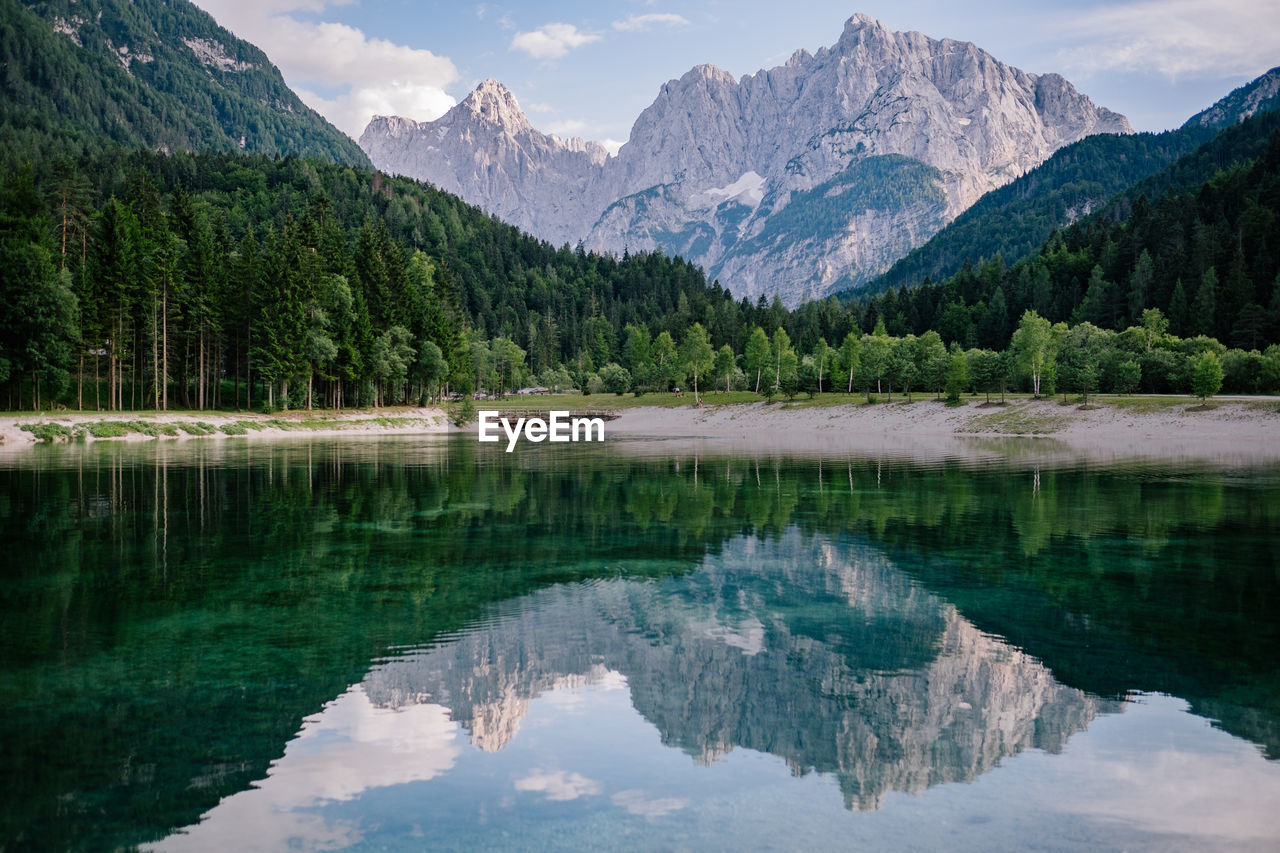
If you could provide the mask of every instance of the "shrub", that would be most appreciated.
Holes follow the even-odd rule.
[[[19,428],[24,431],[31,432],[37,441],[52,443],[58,441],[66,441],[71,439],[73,435],[72,428],[60,424],[52,423],[42,423],[38,424],[20,424]]]

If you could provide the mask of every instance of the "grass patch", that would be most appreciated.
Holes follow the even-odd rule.
[[[68,441],[74,436],[71,428],[60,424],[52,423],[29,424],[19,424],[19,429],[30,432],[38,442],[46,442],[51,443],[59,441]]]
[[[1128,412],[1139,413],[1157,413],[1185,405],[1189,401],[1187,397],[1168,396],[1170,397],[1133,395],[1102,398],[1096,398],[1099,402]]]
[[[79,429],[97,439],[123,437],[134,431],[127,422],[115,421],[98,421],[79,425]]]
[[[1205,403],[1200,404],[1188,407],[1185,411],[1189,413],[1199,413],[1213,411],[1219,407],[1215,404]]]
[[[177,428],[190,435],[199,436],[211,435],[217,431],[214,426],[205,422],[197,422],[183,421],[176,424]]]
[[[246,430],[260,431],[266,428],[261,422],[248,420],[240,420],[234,423],[238,426],[243,428]]]
[[[1069,418],[1064,416],[1041,414],[1020,410],[991,413],[977,417],[962,431],[972,433],[991,433],[1009,435],[1048,435],[1060,429],[1068,422]]]
[[[238,423],[226,423],[219,427],[221,432],[229,436],[240,436],[247,435],[248,429]]]

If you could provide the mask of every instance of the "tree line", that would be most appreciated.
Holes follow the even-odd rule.
[[[531,385],[596,392],[744,389],[764,395],[860,391],[877,394],[989,390],[1191,392],[1190,358],[1212,353],[1227,391],[1257,392],[1277,387],[1272,327],[1252,285],[1278,262],[1269,227],[1280,146],[1273,142],[1264,163],[1226,174],[1194,196],[1194,210],[1219,209],[1234,231],[1191,225],[1191,243],[1163,224],[1186,215],[1178,204],[1138,205],[1127,223],[1074,228],[1055,236],[1036,258],[1006,269],[998,260],[967,268],[947,282],[846,304],[830,298],[788,310],[776,299],[738,300],[690,263],[655,252],[615,257],[540,242],[427,184],[295,157],[108,152],[8,169],[0,191],[0,394],[6,407],[129,409],[377,406],[439,399],[449,392],[503,394]],[[1230,350],[1214,335],[1220,315],[1207,304],[1239,306]],[[1202,268],[1199,302],[1182,311],[1175,281]],[[1074,308],[1060,278],[1090,265],[1087,288]],[[1037,360],[1026,357],[1027,316],[1047,347]],[[1108,278],[1124,257],[1136,258],[1123,288]],[[1219,297],[1217,271],[1221,256],[1228,258]],[[1172,293],[1160,282],[1177,272]]]

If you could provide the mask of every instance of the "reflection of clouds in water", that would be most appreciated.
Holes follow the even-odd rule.
[[[1280,782],[1280,767],[1261,760],[1256,746],[1214,729],[1209,722],[1190,713],[1186,701],[1163,695],[1136,696],[1123,717],[1099,718],[1091,728],[1091,736],[1072,741],[1067,756],[1081,778],[1080,784],[1062,786],[1064,794],[1055,805],[1063,811],[1126,824],[1152,832],[1237,843],[1280,838],[1280,811],[1274,798]],[[1054,766],[1063,773],[1065,765]]]
[[[514,782],[514,786],[517,791],[543,793],[548,801],[570,801],[585,796],[593,796],[601,793],[603,788],[600,783],[574,772],[557,771],[553,773],[537,771]]]
[[[623,808],[631,814],[645,817],[650,819],[660,817],[685,808],[690,802],[684,798],[661,797],[650,798],[642,791],[634,789],[628,789],[615,794],[610,798],[614,804]]]
[[[286,745],[284,755],[270,766],[267,777],[248,790],[227,798],[204,816],[199,824],[157,845],[164,850],[227,850],[330,849],[349,845],[361,840],[355,827],[305,811],[329,802],[354,800],[370,789],[432,779],[452,768],[462,748],[458,727],[441,705],[423,704],[392,710],[375,707],[359,684],[326,706],[322,712],[306,719],[297,737]]]
[[[583,713],[589,709],[586,691],[582,688],[589,685],[593,690],[615,691],[628,689],[627,677],[619,672],[596,667],[589,675],[587,684],[568,686],[554,685],[546,692],[535,696],[562,713]]]

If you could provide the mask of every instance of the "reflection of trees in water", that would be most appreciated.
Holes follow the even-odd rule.
[[[873,546],[976,626],[1036,655],[1066,684],[1104,696],[1139,688],[1183,695],[1199,711],[1279,754],[1274,696],[1280,566],[1271,531],[1280,528],[1280,499],[1274,486],[1239,487],[1226,473],[1060,467],[1035,470],[866,459],[799,461],[760,457],[636,459],[610,452],[481,454],[469,440],[431,449],[411,442],[97,444],[32,455],[35,465],[0,471],[0,538],[7,546],[4,663],[4,742],[14,744],[0,790],[49,848],[92,833],[127,844],[185,822],[263,772],[303,719],[355,680],[389,647],[422,644],[465,625],[493,604],[566,580],[683,575],[746,535],[774,543],[789,530]],[[785,622],[794,644],[817,643],[833,661],[842,654],[815,606]],[[144,802],[153,829],[106,825],[101,815],[137,813]],[[632,685],[657,719],[663,711],[637,677]],[[694,752],[717,742],[709,733],[681,746]],[[796,766],[826,766],[797,752]],[[761,617],[760,630],[782,630]]]
[[[793,530],[771,542],[739,537],[691,573],[654,583],[599,581],[535,592],[507,614],[437,646],[378,666],[364,680],[371,700],[392,708],[425,701],[446,705],[452,718],[470,730],[473,744],[492,752],[514,737],[530,700],[544,691],[602,679],[614,671],[626,676],[636,709],[658,727],[663,741],[706,763],[739,746],[781,756],[799,775],[816,770],[836,774],[849,808],[874,809],[889,790],[916,792],[943,782],[972,780],[1004,758],[1031,747],[1055,751],[1109,704],[1062,685],[1036,660],[973,627],[956,610],[907,579],[873,547],[809,539]]]

